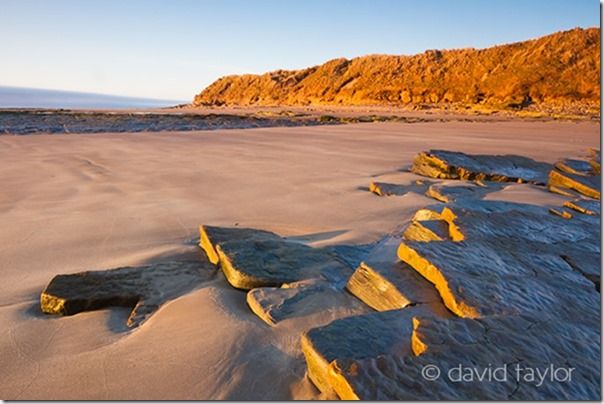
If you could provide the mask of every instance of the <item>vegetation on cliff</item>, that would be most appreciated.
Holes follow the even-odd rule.
[[[542,108],[554,110],[574,109],[582,112],[599,110],[600,88],[600,28],[583,29],[577,28],[532,40],[482,49],[430,50],[414,56],[372,55],[350,59],[335,59],[321,65],[300,70],[280,70],[260,75],[237,75],[220,78],[196,96],[193,102],[195,106],[240,105],[248,106],[302,105],[378,105],[419,107],[432,106],[483,107],[497,109],[509,109]]]

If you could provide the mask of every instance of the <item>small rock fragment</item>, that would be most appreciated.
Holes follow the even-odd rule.
[[[572,201],[566,201],[563,206],[576,211],[584,214],[593,216],[594,215],[599,215],[600,205],[597,201],[591,201],[583,199],[576,199]]]
[[[566,210],[561,209],[563,210],[551,208],[550,207],[549,212],[557,216],[561,217],[565,219],[570,219],[574,216],[571,213]]]

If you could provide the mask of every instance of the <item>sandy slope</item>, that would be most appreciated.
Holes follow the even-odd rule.
[[[124,331],[125,309],[107,310],[62,318],[46,317],[39,312],[37,297],[54,274],[137,264],[182,254],[199,255],[193,244],[199,223],[256,227],[303,238],[314,245],[372,242],[402,226],[414,210],[430,200],[415,194],[380,199],[362,189],[372,180],[404,182],[416,177],[398,170],[408,165],[420,149],[445,148],[467,152],[516,153],[551,162],[562,156],[580,154],[588,147],[599,147],[597,123],[533,122],[494,123],[393,123],[160,134],[0,136],[0,325],[0,399],[178,399],[197,398],[263,399],[314,398],[318,393],[305,378],[305,366],[298,348],[300,331],[349,313],[324,313],[313,318],[289,320],[271,329],[250,313],[245,303],[245,293],[228,288],[221,275],[201,288],[170,303],[135,332]],[[560,198],[526,185],[511,185],[497,196],[529,203],[556,204]]]

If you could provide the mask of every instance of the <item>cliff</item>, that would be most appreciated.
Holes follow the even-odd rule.
[[[237,75],[220,78],[195,96],[193,104],[197,106],[240,105],[246,106],[305,105],[341,105],[436,106],[481,106],[499,109],[523,109],[531,106],[562,109],[572,106],[593,111],[599,109],[600,91],[600,28],[583,29],[577,28],[532,40],[482,49],[430,50],[413,56],[371,55],[350,59],[335,59],[321,65],[300,70],[280,70],[260,75]]]

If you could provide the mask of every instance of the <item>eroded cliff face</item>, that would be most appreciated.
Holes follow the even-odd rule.
[[[496,109],[521,109],[538,106],[556,109],[573,108],[583,110],[599,109],[600,89],[599,81],[600,67],[600,28],[581,29],[577,28],[532,40],[484,49],[431,50],[413,56],[371,55],[350,59],[336,59],[319,66],[293,71],[280,70],[260,75],[239,75],[220,78],[197,95],[192,103],[196,106],[237,105],[251,106],[298,105],[368,105],[417,106],[422,105],[483,106]]]

